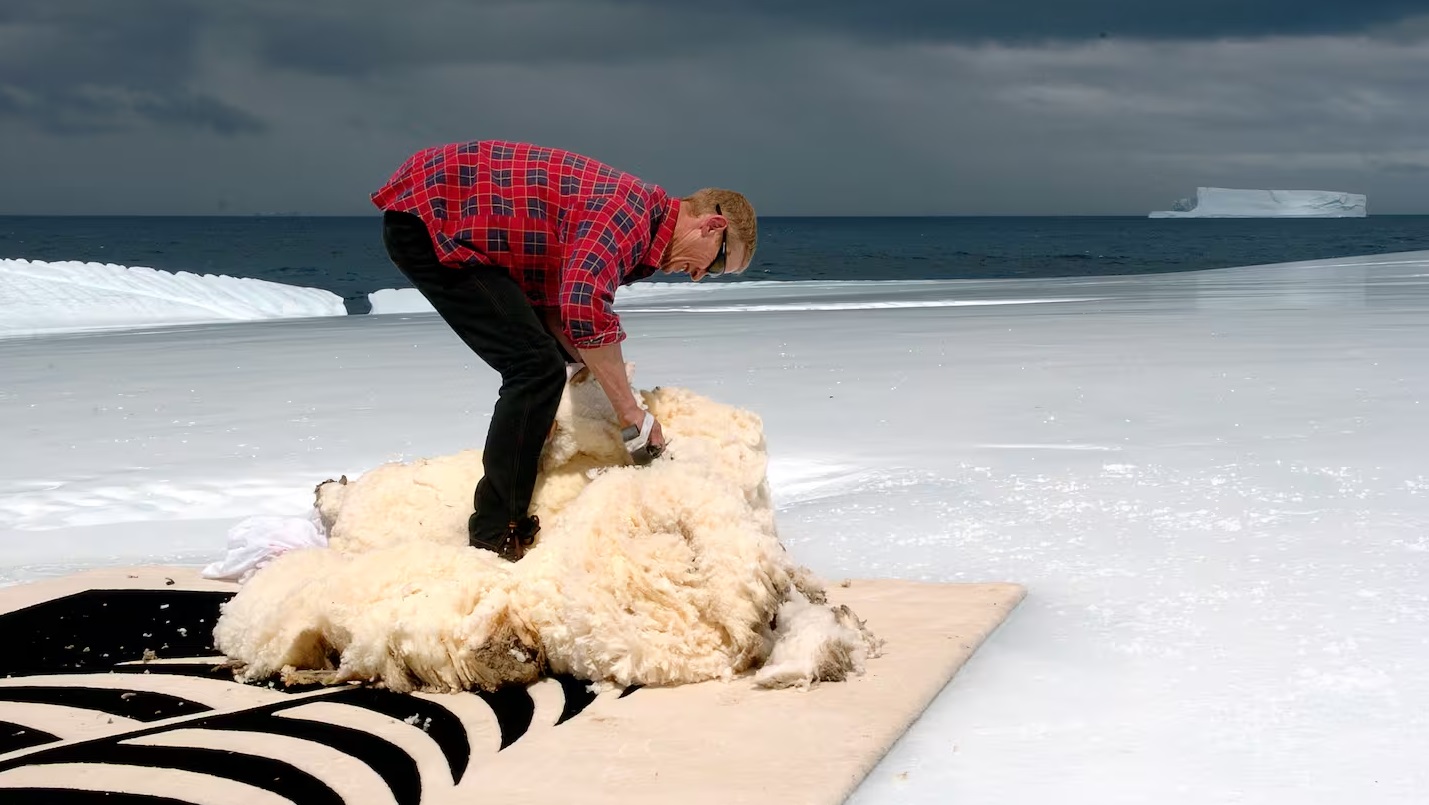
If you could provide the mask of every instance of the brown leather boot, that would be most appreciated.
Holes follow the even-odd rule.
[[[530,515],[514,522],[508,523],[506,530],[493,541],[488,537],[477,535],[474,531],[477,516],[473,514],[469,520],[469,544],[474,547],[493,551],[506,560],[512,562],[519,561],[525,554],[526,550],[533,542],[540,529],[539,520],[535,515]]]

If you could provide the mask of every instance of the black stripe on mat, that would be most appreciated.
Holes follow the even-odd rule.
[[[556,723],[561,724],[584,711],[598,696],[588,690],[588,683],[570,676],[563,675],[556,677],[563,690],[565,703],[561,714]]]
[[[213,645],[212,631],[221,613],[221,606],[233,593],[164,588],[160,589],[91,589],[0,614],[0,670],[0,677],[56,673],[81,673],[107,670],[119,662],[141,660],[149,652],[160,658],[205,656],[219,653]]]
[[[66,763],[89,763],[187,771],[230,780],[266,790],[295,803],[306,805],[344,805],[343,799],[319,778],[284,761],[230,750],[116,743],[96,744],[90,743],[58,748],[21,759],[25,766],[35,766]]]
[[[437,745],[446,759],[452,774],[453,785],[460,782],[470,762],[471,744],[465,727],[455,714],[434,702],[413,696],[393,693],[387,690],[359,687],[320,699],[355,706],[376,712],[413,725],[423,730]]]
[[[527,688],[520,685],[507,685],[493,692],[476,691],[475,694],[482,698],[494,712],[501,730],[501,750],[506,749],[529,730],[534,718],[535,704]]]
[[[61,739],[56,736],[47,732],[16,723],[0,720],[0,755],[43,744],[57,742]]]
[[[153,795],[72,789],[26,787],[0,789],[5,805],[193,805],[188,801]]]
[[[59,705],[101,712],[147,722],[211,711],[208,706],[173,695],[146,691],[138,691],[115,688],[94,688],[78,686],[36,686],[0,686],[0,701]]]
[[[305,719],[296,715],[290,717],[262,714],[251,717],[245,713],[240,713],[214,728],[224,731],[238,731],[287,736],[329,747],[365,764],[384,779],[398,805],[418,805],[423,794],[418,764],[408,753],[392,742],[361,730],[339,725]]]

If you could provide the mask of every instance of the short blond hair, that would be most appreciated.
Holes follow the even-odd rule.
[[[745,268],[752,264],[758,237],[757,217],[754,209],[746,197],[737,191],[720,188],[703,188],[681,199],[681,207],[693,215],[714,214],[718,205],[718,212],[728,220],[729,228],[728,235],[744,246],[747,251]]]

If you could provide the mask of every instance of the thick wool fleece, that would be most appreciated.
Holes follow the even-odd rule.
[[[465,544],[472,489],[482,472],[480,451],[380,466],[358,477],[319,484],[315,506],[330,535],[329,548],[286,553],[258,572],[225,607],[215,631],[216,644],[248,681],[303,674],[326,681],[377,680],[395,690],[453,691],[533,681],[544,673],[569,673],[601,684],[667,685],[731,678],[777,660],[754,680],[766,687],[805,685],[858,673],[879,645],[852,613],[827,607],[819,580],[794,563],[777,538],[768,485],[762,423],[757,416],[681,389],[659,388],[639,396],[661,423],[669,444],[666,456],[647,467],[629,466],[612,409],[595,380],[578,375],[569,383],[543,456],[532,507],[543,525],[535,545],[518,564]]]

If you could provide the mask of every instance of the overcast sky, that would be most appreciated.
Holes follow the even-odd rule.
[[[731,0],[713,4],[670,0],[222,0],[6,0],[0,7],[0,214],[371,213],[368,195],[414,149],[458,139],[510,138],[581,151],[679,193],[710,184],[747,192],[761,214],[1142,214],[1194,193],[1196,185],[1341,190],[1368,194],[1370,213],[1429,213],[1429,18],[1423,0],[1202,0],[1182,3],[1135,0]]]

